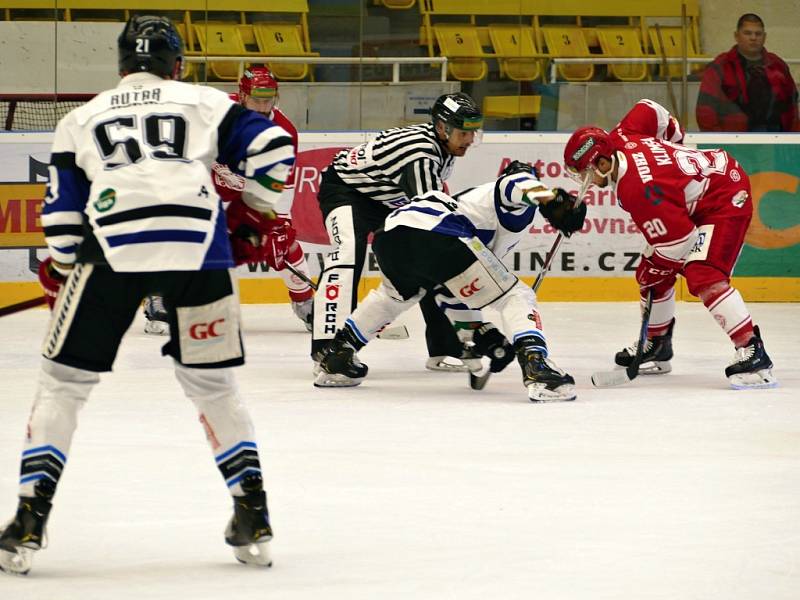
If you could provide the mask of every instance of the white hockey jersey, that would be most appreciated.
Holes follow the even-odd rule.
[[[44,233],[53,259],[63,264],[82,262],[109,264],[114,271],[131,272],[232,268],[233,262],[220,199],[212,182],[210,167],[216,159],[247,179],[247,187],[266,206],[277,200],[295,159],[290,135],[265,118],[234,103],[220,90],[163,79],[147,72],[125,76],[116,88],[103,92],[62,119],[56,129],[49,171],[49,183],[42,214]]]
[[[388,231],[398,226],[403,226],[432,231],[468,240],[477,236],[497,257],[502,258],[515,247],[527,232],[535,216],[536,208],[531,202],[539,198],[553,198],[553,192],[530,173],[521,172],[501,177],[496,181],[483,184],[451,197],[439,191],[433,191],[418,197],[410,204],[395,210],[386,219],[384,229]]]

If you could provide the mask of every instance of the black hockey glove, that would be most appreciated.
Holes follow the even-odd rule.
[[[586,205],[582,202],[574,206],[575,197],[571,195],[561,188],[554,188],[555,198],[546,204],[541,203],[539,207],[540,212],[554,228],[561,232],[565,237],[570,237],[572,233],[580,230],[583,226],[587,211]]]
[[[513,347],[503,334],[491,323],[487,323],[482,324],[473,334],[473,342],[475,345],[475,350],[481,354],[490,358],[490,372],[495,373],[500,372],[515,359],[515,355]]]

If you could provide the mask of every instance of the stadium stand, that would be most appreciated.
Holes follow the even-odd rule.
[[[442,56],[446,56],[448,60],[448,71],[453,77],[462,81],[476,81],[484,78],[488,71],[488,65],[484,59],[487,55],[483,50],[476,27],[469,24],[443,24],[434,26],[433,30]]]
[[[642,58],[646,56],[642,48],[641,35],[640,29],[635,27],[607,27],[597,27],[596,32],[601,49],[605,56]],[[649,77],[648,64],[608,64],[609,74],[622,81],[642,81]]]
[[[116,21],[123,22],[135,14],[151,13],[169,16],[177,25],[186,45],[187,56],[218,55],[242,55],[257,58],[267,56],[319,56],[311,51],[308,24],[308,0],[179,0],[56,0],[0,0],[0,19],[11,20]],[[217,61],[209,64],[208,70],[210,77],[229,82],[237,77],[239,67],[236,62]],[[311,76],[308,65],[287,65],[274,63],[278,78],[298,80]],[[191,66],[184,74],[184,79],[197,77],[196,68]],[[266,34],[257,40],[257,28],[261,28]]]
[[[545,56],[539,52],[535,41],[532,27],[512,24],[495,24],[488,24],[489,35],[499,64],[501,76],[516,81],[531,81],[541,78],[543,71],[543,60]]]
[[[537,48],[544,58],[563,57],[656,57],[661,49],[653,42],[654,24],[662,24],[662,31],[681,31],[680,20],[685,16],[690,55],[697,56],[699,47],[699,0],[665,0],[650,3],[633,0],[610,0],[600,3],[592,3],[579,0],[420,0],[418,4],[421,17],[419,43],[427,48],[428,56],[450,56],[451,47],[442,48],[436,33],[442,26],[455,23],[471,26],[483,46],[491,35],[491,25],[496,25],[502,19],[521,28],[533,28],[531,46],[524,51],[536,55]],[[622,81],[640,81],[650,76],[647,65],[609,65],[608,74]],[[588,81],[598,74],[592,65],[559,65],[559,75],[569,81]],[[502,45],[493,40],[494,54],[482,54],[483,58],[503,59]],[[512,79],[515,72],[507,63],[500,65],[501,76]],[[620,28],[613,37],[605,30],[606,25]],[[682,45],[667,50],[680,54]],[[645,45],[649,40],[652,45],[652,53]]]

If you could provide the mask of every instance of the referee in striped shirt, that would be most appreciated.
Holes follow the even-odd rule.
[[[479,107],[471,97],[463,93],[441,95],[433,105],[431,122],[381,131],[373,140],[338,153],[322,176],[318,197],[326,228],[335,250],[326,255],[314,303],[312,358],[318,363],[317,354],[343,325],[357,303],[358,284],[366,255],[368,235],[381,227],[386,216],[393,210],[408,203],[416,196],[435,190],[443,190],[445,181],[452,172],[456,156],[464,156],[468,149],[480,139],[483,117]],[[430,358],[426,366],[439,370],[448,368],[442,361],[446,356],[461,356],[462,345],[449,322],[429,296],[420,303],[426,323],[426,339]],[[315,369],[318,378],[326,375]]]

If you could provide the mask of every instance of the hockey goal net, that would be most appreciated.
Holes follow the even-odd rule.
[[[54,130],[59,120],[70,111],[93,98],[95,94],[0,94],[0,128],[5,131],[45,131]]]

